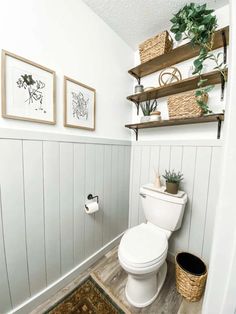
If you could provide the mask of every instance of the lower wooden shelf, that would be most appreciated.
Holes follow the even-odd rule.
[[[192,124],[202,123],[213,122],[218,122],[217,135],[217,139],[221,138],[220,137],[221,127],[221,122],[224,121],[224,116],[223,112],[222,114],[212,114],[199,117],[195,118],[191,118],[173,119],[167,120],[155,121],[142,123],[128,124],[124,126],[135,131],[136,135],[136,140],[138,140],[138,130],[140,129],[151,128],[169,126],[181,125]]]

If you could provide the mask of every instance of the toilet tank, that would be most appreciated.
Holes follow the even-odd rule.
[[[187,200],[187,195],[183,192],[179,192],[178,195],[171,195],[164,192],[164,189],[162,193],[156,189],[150,184],[149,185],[145,185],[140,188],[140,194],[142,205],[143,210],[147,221],[161,228],[169,231],[173,231],[178,230],[181,226],[185,207]]]

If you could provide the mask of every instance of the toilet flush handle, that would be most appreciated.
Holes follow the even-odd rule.
[[[142,193],[140,193],[140,195],[142,198],[146,198],[146,195]]]

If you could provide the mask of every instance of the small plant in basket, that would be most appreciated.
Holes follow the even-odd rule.
[[[169,171],[165,170],[165,175],[164,173],[163,177],[166,181],[166,192],[170,193],[171,194],[177,194],[179,189],[179,185],[180,183],[183,179],[183,175],[180,171],[178,172],[173,171],[175,170]]]

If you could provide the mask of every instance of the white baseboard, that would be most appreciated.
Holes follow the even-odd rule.
[[[61,277],[56,281],[43,290],[38,293],[23,303],[12,310],[7,314],[14,314],[12,313],[23,314],[29,313],[39,305],[44,302],[57,292],[57,291],[61,289],[76,278],[82,272],[87,269],[99,259],[113,248],[118,244],[123,233],[114,239],[92,255],[80,264],[78,265],[69,272]]]

